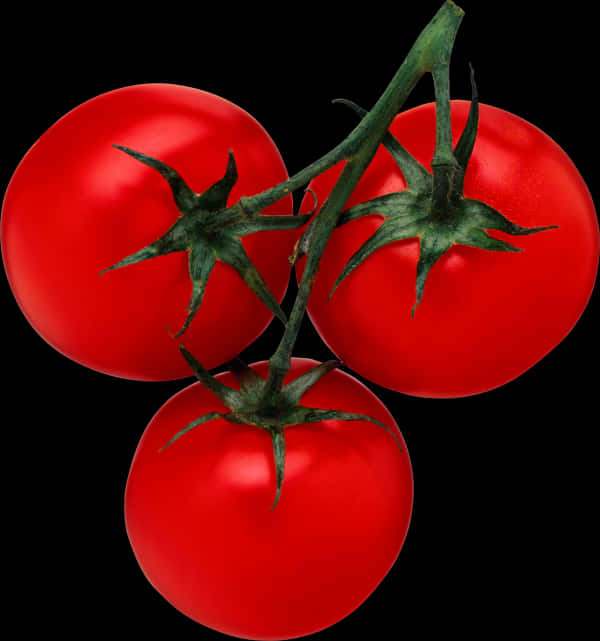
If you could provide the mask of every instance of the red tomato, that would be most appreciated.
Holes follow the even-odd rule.
[[[368,388],[347,374],[335,369],[324,376],[303,396],[302,405],[362,413],[380,420],[395,432],[403,450],[386,430],[369,422],[332,420],[286,428],[286,453],[285,475],[279,502],[272,511],[276,482],[271,437],[257,426],[232,424],[220,418],[198,426],[159,452],[172,436],[200,415],[212,411],[228,410],[198,382],[172,397],[151,420],[139,444],[129,473],[125,496],[125,515],[127,532],[136,557],[148,580],[171,604],[196,621],[226,634],[253,639],[282,639],[307,635],[335,623],[360,605],[382,580],[398,556],[409,525],[413,496],[413,480],[408,451],[393,417]],[[313,360],[295,358],[286,384],[316,364]],[[216,376],[226,385],[239,387],[229,372]],[[269,368],[266,361],[251,366],[264,378]]]
[[[189,370],[166,326],[174,332],[183,326],[192,288],[186,252],[178,252],[102,274],[103,270],[161,237],[179,217],[169,185],[157,172],[111,146],[117,143],[156,158],[173,167],[196,193],[205,190],[224,175],[230,148],[234,152],[239,177],[228,204],[266,189],[288,178],[279,150],[262,126],[241,108],[215,95],[188,87],[164,84],[149,84],[122,88],[97,96],[69,112],[42,135],[21,161],[8,187],[2,211],[2,251],[9,282],[22,311],[36,331],[57,350],[85,366],[119,377],[143,380],[166,380],[189,376]],[[184,337],[187,346],[207,368],[215,367],[235,356],[265,330],[273,315],[231,267],[218,261],[208,281],[203,303]],[[245,249],[277,299],[282,300],[289,280],[289,256],[298,231],[265,231],[242,238]],[[292,214],[291,196],[264,211],[270,214]]]
[[[413,319],[410,312],[415,302],[415,286],[419,239],[401,240],[379,249],[343,280],[328,302],[328,293],[350,257],[376,231],[383,219],[376,214],[357,219],[337,228],[325,252],[308,307],[309,316],[324,342],[348,367],[377,384],[407,394],[426,397],[458,397],[481,393],[509,382],[535,364],[566,336],[582,313],[592,292],[598,266],[599,236],[596,212],[586,185],[569,157],[553,140],[529,122],[500,109],[481,104],[477,139],[466,175],[464,197],[484,201],[513,222],[526,227],[556,225],[560,228],[518,238],[494,231],[489,234],[524,249],[519,253],[488,251],[455,244],[432,268]],[[390,131],[429,170],[435,142],[435,106],[432,102],[404,112],[395,119]],[[407,186],[388,152],[381,147],[346,205],[350,206]],[[324,201],[341,170],[340,164],[310,183],[320,203]],[[452,120],[455,144],[464,127],[470,102],[452,101]],[[305,212],[313,206],[312,194],[302,203]],[[298,274],[302,274],[302,262],[298,263]]]

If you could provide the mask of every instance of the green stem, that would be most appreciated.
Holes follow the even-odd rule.
[[[446,0],[438,12],[418,37],[401,67],[376,105],[381,112],[380,117],[390,118],[389,124],[401,107],[394,99],[400,90],[403,94],[402,104],[423,74],[431,71],[440,60],[449,61],[454,39],[465,12],[451,0]],[[258,214],[269,206],[310,182],[314,178],[339,162],[352,156],[362,144],[364,138],[372,135],[368,125],[363,119],[347,138],[326,154],[287,180],[263,192],[250,197],[245,197],[240,200],[243,210],[250,216]],[[400,83],[406,83],[402,88]]]
[[[432,72],[435,92],[436,112],[436,141],[434,155],[431,162],[433,177],[432,212],[434,220],[442,221],[446,219],[451,210],[450,201],[456,196],[456,186],[460,181],[458,176],[459,166],[454,153],[452,141],[452,133],[449,70],[449,59],[441,59],[434,66]]]
[[[269,372],[263,395],[263,400],[274,399],[280,394],[284,378],[291,368],[291,356],[323,253],[343,208],[363,173],[370,163],[394,118],[403,106],[404,102],[422,75],[435,69],[439,62],[449,60],[455,37],[464,12],[451,1],[446,1],[421,33],[385,91],[372,109],[361,121],[344,142],[316,163],[333,164],[345,158],[347,162],[339,178],[316,218],[302,278],[295,301],[282,338],[270,361]],[[289,181],[294,182],[300,174],[304,181],[312,171],[312,165]]]
[[[452,141],[452,134],[450,100],[449,73],[449,63],[446,61],[440,61],[434,67],[432,71],[436,101],[436,142],[434,155],[432,161],[433,166],[443,164],[456,165],[456,161],[454,155]]]
[[[258,214],[272,204],[299,188],[308,183],[317,176],[333,166],[347,155],[348,137],[345,140],[319,159],[308,166],[287,180],[259,194],[249,197],[245,197],[240,200],[244,210],[250,216]]]

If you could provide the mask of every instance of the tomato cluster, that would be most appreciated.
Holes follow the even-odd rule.
[[[18,166],[5,193],[1,224],[2,255],[8,282],[23,315],[45,341],[68,358],[92,370],[131,381],[171,381],[190,376],[189,364],[181,355],[180,342],[209,370],[226,365],[261,336],[277,312],[290,280],[290,258],[306,227],[284,223],[294,213],[291,194],[268,206],[259,216],[282,219],[258,230],[241,219],[228,235],[210,224],[211,208],[201,212],[207,226],[201,259],[213,261],[205,272],[197,252],[172,233],[174,245],[114,270],[110,267],[160,242],[185,216],[180,179],[205,204],[227,180],[214,211],[230,208],[289,179],[282,156],[266,130],[242,108],[216,95],[177,84],[132,85],[99,95],[68,112],[35,143]],[[146,428],[133,458],[125,490],[125,525],[135,557],[147,579],[166,600],[191,619],[226,634],[253,639],[293,638],[322,630],[354,611],[382,581],[402,549],[413,509],[413,476],[407,445],[393,416],[367,386],[338,368],[321,376],[302,396],[300,406],[331,411],[324,419],[286,425],[285,477],[281,486],[271,434],[260,426],[227,417],[227,407],[216,392],[199,382],[184,388],[159,409]],[[526,120],[489,105],[480,105],[478,134],[464,182],[464,197],[488,204],[521,227],[549,229],[514,241],[516,251],[490,251],[455,243],[432,266],[419,306],[414,306],[421,236],[395,241],[376,249],[331,292],[348,262],[379,230],[387,216],[377,211],[339,226],[328,241],[307,307],[308,316],[322,341],[347,368],[372,384],[420,398],[456,398],[484,393],[514,380],[550,352],[575,325],[589,301],[598,268],[599,226],[589,190],[568,155],[548,136]],[[435,149],[435,104],[425,104],[397,115],[389,131],[429,173]],[[382,144],[345,207],[409,191],[408,181]],[[297,215],[317,218],[343,169],[342,161],[314,178]],[[470,102],[452,102],[452,130],[455,144],[469,117]],[[314,360],[294,358],[284,383],[291,385],[319,364]],[[213,379],[230,390],[244,391],[245,382],[223,371]],[[269,362],[260,360],[249,367],[261,380],[269,380]],[[301,257],[294,270],[300,283],[306,263]],[[507,234],[491,230],[490,237],[507,243]],[[201,303],[190,318],[199,287]]]

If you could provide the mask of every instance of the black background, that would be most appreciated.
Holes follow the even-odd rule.
[[[500,389],[467,399],[428,400],[399,395],[364,381],[392,410],[407,440],[415,476],[415,507],[407,540],[396,564],[375,593],[348,618],[313,637],[321,641],[345,637],[351,633],[419,639],[452,631],[464,638],[487,638],[492,632],[563,630],[572,638],[593,606],[588,580],[594,577],[593,513],[597,512],[595,430],[598,291],[576,327],[540,364]],[[2,189],[26,151],[49,126],[74,106],[107,90],[143,82],[172,82],[214,92],[243,107],[262,123],[278,145],[291,175],[336,145],[354,126],[353,116],[330,100],[343,96],[369,107],[377,100],[418,34],[442,2],[396,2],[372,2],[338,6],[278,3],[268,8],[176,2],[133,10],[98,5],[81,14],[57,10],[27,15],[5,14],[2,48],[3,84]],[[25,322],[2,275],[3,391],[4,553],[11,562],[6,582],[13,587],[10,611],[25,629],[35,626],[60,631],[67,639],[91,631],[177,639],[227,638],[188,620],[162,599],[146,581],[133,558],[123,526],[122,501],[128,469],[137,441],[150,418],[171,395],[192,381],[143,383],[121,380],[90,371],[55,352]],[[597,161],[596,34],[585,3],[462,1],[466,16],[460,29],[452,60],[452,96],[469,98],[468,61],[475,66],[481,100],[527,118],[554,138],[574,160],[598,203]],[[241,355],[249,362],[268,358],[281,334],[275,323]],[[306,320],[295,355],[324,359],[331,356]],[[425,76],[407,102],[407,108],[433,99],[430,78]],[[295,291],[293,281],[283,306],[288,310]]]

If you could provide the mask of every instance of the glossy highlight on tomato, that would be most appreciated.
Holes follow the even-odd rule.
[[[167,380],[190,376],[171,333],[183,327],[192,289],[187,252],[176,252],[99,275],[105,269],[161,237],[180,216],[169,187],[161,175],[112,146],[121,145],[159,159],[176,170],[197,194],[205,190],[224,176],[231,148],[237,164],[238,179],[229,197],[229,204],[269,188],[288,177],[279,151],[264,128],[247,112],[225,99],[194,88],[168,84],[149,84],[124,87],[99,95],[73,109],[46,131],[23,158],[10,181],[3,205],[1,226],[3,263],[15,298],[29,323],[50,345],[74,361],[109,375],[138,380]],[[209,369],[234,357],[262,333],[273,316],[232,267],[218,261],[208,280],[203,302],[184,338],[187,345]],[[289,280],[288,258],[298,231],[264,231],[242,238],[243,246],[275,297],[281,302]],[[266,209],[264,214],[292,214],[291,196]]]
[[[357,412],[379,420],[394,431],[397,440],[383,428],[370,422],[330,420],[286,428],[285,474],[279,503],[271,510],[277,486],[270,434],[255,425],[232,424],[220,418],[198,426],[161,451],[174,434],[206,412],[225,410],[220,401],[197,382],[172,397],[154,416],[139,442],[130,471],[125,492],[125,517],[127,532],[137,560],[150,583],[177,609],[199,623],[229,635],[253,639],[284,639],[307,635],[334,624],[359,606],[382,580],[397,558],[408,530],[413,500],[413,479],[408,450],[393,417],[377,397],[360,382],[338,369],[326,373],[302,398],[302,405]],[[318,363],[294,357],[286,383],[293,380]],[[237,386],[234,376],[228,372],[216,376],[228,386]],[[250,366],[266,379],[267,361]]]
[[[397,241],[377,250],[355,269],[327,300],[333,284],[354,252],[374,233],[384,219],[376,214],[352,221],[336,229],[326,249],[308,306],[309,316],[325,343],[348,367],[369,380],[396,391],[423,397],[460,397],[485,392],[511,381],[538,362],[568,334],[586,307],[593,288],[598,267],[599,235],[595,209],[587,186],[571,160],[559,145],[534,125],[507,111],[481,104],[478,133],[465,179],[464,197],[483,201],[517,224],[527,227],[558,225],[557,229],[516,239],[494,230],[489,233],[521,248],[521,253],[489,251],[456,244],[431,268],[420,304],[411,318],[415,297],[415,284],[419,245],[418,238]],[[430,103],[405,111],[396,117],[390,131],[411,154],[429,169],[435,146],[435,104]],[[403,176],[387,151],[381,147],[347,203],[348,207],[380,195],[407,188]],[[319,203],[324,202],[342,168],[341,163],[310,183]],[[454,145],[465,125],[470,102],[457,100],[451,102]],[[304,200],[301,211],[308,212],[314,202],[311,194]],[[298,262],[299,277],[304,263]]]

